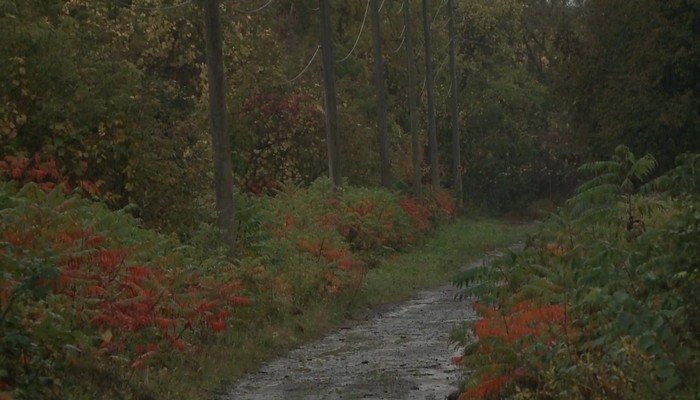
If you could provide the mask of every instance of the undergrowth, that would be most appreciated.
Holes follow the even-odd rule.
[[[677,168],[652,181],[648,180],[656,164],[652,156],[638,158],[621,145],[609,161],[591,163],[582,167],[581,172],[593,175],[529,242],[523,252],[509,256],[493,265],[464,272],[455,282],[465,287],[463,297],[472,301],[472,307],[482,319],[465,323],[463,328],[453,333],[453,339],[465,348],[463,357],[457,357],[454,362],[464,367],[466,377],[458,399],[620,399],[697,398],[700,394],[700,321],[700,302],[696,292],[700,282],[700,260],[699,155],[679,156]]]
[[[471,222],[463,241],[443,238],[437,254],[422,250],[429,258],[408,251],[416,245],[425,250],[437,228],[450,229],[456,211],[446,191],[427,189],[423,201],[380,189],[346,187],[336,191],[328,179],[317,180],[307,187],[279,186],[272,196],[238,195],[238,259],[230,262],[216,243],[217,232],[205,220],[192,234],[188,242],[144,228],[127,210],[111,211],[100,202],[99,183],[82,180],[80,173],[66,178],[53,160],[35,156],[30,159],[7,157],[0,161],[0,269],[0,399],[207,398],[207,389],[218,388],[258,363],[348,317],[365,306],[399,299],[420,285],[430,285],[446,278],[451,266],[459,265],[466,243],[503,244],[516,234],[505,234],[497,224]],[[478,236],[490,231],[499,231],[488,238]]]

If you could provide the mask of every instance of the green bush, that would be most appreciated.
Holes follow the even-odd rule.
[[[526,249],[491,267],[470,271],[457,279],[460,284],[470,284],[464,295],[480,297],[474,308],[484,319],[466,324],[465,329],[455,333],[455,339],[465,346],[464,365],[474,371],[464,384],[462,398],[493,398],[507,396],[524,399],[593,398],[692,398],[700,392],[700,342],[697,337],[700,305],[696,292],[700,279],[700,216],[697,192],[698,177],[693,173],[700,164],[700,156],[682,156],[678,168],[649,183],[643,184],[657,163],[650,155],[638,159],[624,147],[619,147],[610,161],[590,163],[582,167],[583,172],[593,173],[594,177],[582,185],[559,214],[553,217],[539,235],[531,239]]]

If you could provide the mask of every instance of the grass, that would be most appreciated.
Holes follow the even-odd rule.
[[[524,238],[527,233],[532,231],[534,225],[493,220],[463,220],[442,227],[434,235],[409,252],[387,261],[380,267],[367,275],[360,299],[370,306],[403,300],[412,295],[416,290],[432,287],[450,280],[457,271],[467,263],[483,256],[486,252],[507,246]]]
[[[372,307],[407,299],[419,289],[432,287],[448,281],[464,264],[479,258],[489,251],[507,246],[524,238],[534,228],[533,224],[514,224],[506,221],[461,219],[443,226],[408,252],[395,255],[368,272],[362,287],[358,292],[340,297],[330,302],[316,302],[302,311],[276,310],[273,305],[258,301],[237,314],[238,325],[223,335],[214,335],[204,338],[205,348],[182,356],[178,355],[160,365],[151,365],[134,383],[144,388],[146,393],[140,399],[210,399],[225,392],[225,388],[246,373],[255,371],[263,362],[282,355],[302,343],[313,339],[355,319],[363,318]]]

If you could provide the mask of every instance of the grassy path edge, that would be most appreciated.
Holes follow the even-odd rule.
[[[213,338],[205,354],[193,354],[189,362],[176,363],[166,371],[154,371],[150,380],[150,395],[157,399],[164,398],[212,399],[225,392],[225,388],[245,374],[256,370],[265,362],[282,355],[300,344],[319,337],[335,329],[366,318],[373,308],[406,300],[420,290],[448,282],[464,265],[481,257],[489,251],[504,248],[525,238],[526,234],[533,231],[535,225],[488,219],[477,220],[459,219],[450,224],[446,224],[409,251],[387,259],[379,267],[369,271],[362,288],[356,293],[339,297],[334,301],[315,304],[299,315],[279,315],[275,320],[255,321],[255,307],[251,307],[241,318],[240,328],[221,338]]]

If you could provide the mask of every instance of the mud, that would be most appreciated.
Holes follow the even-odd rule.
[[[266,365],[259,372],[246,376],[217,400],[283,399],[287,400],[306,399],[312,400],[331,399],[412,399],[431,400],[444,399],[458,387],[459,371],[449,362],[452,356],[460,354],[460,350],[448,341],[453,326],[477,317],[467,304],[454,299],[459,290],[448,283],[436,288],[419,292],[412,300],[376,312],[371,319],[340,330],[317,341],[311,342]],[[480,260],[464,268],[486,262]],[[486,257],[493,258],[495,253]]]

